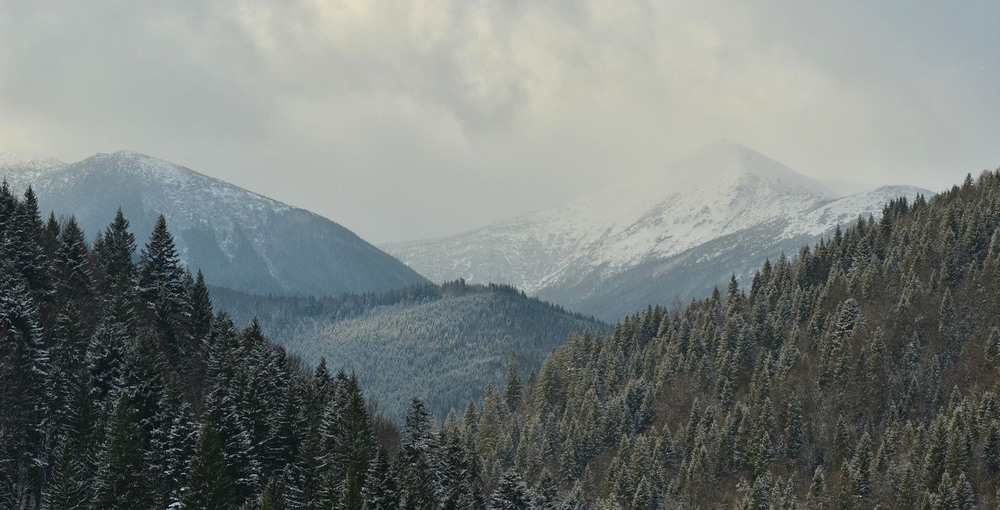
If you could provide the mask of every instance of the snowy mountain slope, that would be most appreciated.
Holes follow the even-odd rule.
[[[77,163],[62,165],[50,160],[9,156],[0,159],[0,177],[7,178],[13,190],[21,190],[32,184],[39,194],[41,211],[53,210],[58,214],[73,211],[84,230],[91,236],[111,222],[119,205],[132,223],[132,230],[140,241],[145,240],[159,214],[164,213],[183,259],[190,267],[203,269],[210,283],[250,292],[292,294],[338,295],[342,293],[382,291],[425,282],[421,276],[341,226],[315,214],[289,206],[180,166],[134,152],[123,151],[113,154],[99,154]]]
[[[0,178],[16,179],[17,183],[32,182],[51,172],[66,166],[65,163],[56,159],[43,156],[5,152],[0,154]]]
[[[705,292],[734,272],[740,274],[783,252],[796,253],[800,245],[813,241],[839,224],[855,221],[859,214],[878,214],[883,204],[891,198],[929,192],[911,187],[889,187],[841,198],[828,188],[746,147],[722,139],[679,160],[660,175],[629,181],[560,207],[537,212],[447,238],[388,245],[385,249],[436,282],[462,277],[473,282],[494,282],[514,284],[527,292],[578,311],[611,320],[653,302],[665,302],[677,297],[684,299]]]

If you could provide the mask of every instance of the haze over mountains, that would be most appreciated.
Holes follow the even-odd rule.
[[[112,154],[99,154],[70,165],[53,159],[12,154],[0,154],[0,174],[18,194],[31,184],[39,197],[42,213],[73,214],[89,237],[108,226],[118,207],[122,209],[140,240],[150,232],[159,213],[165,215],[183,261],[193,269],[203,269],[210,284],[249,292],[294,295],[339,295],[345,293],[378,292],[427,282],[423,277],[340,225],[311,212],[296,208],[168,162],[134,152],[123,151]]]
[[[529,293],[576,311],[612,321],[649,304],[704,295],[735,273],[744,279],[767,258],[775,258],[784,251],[791,258],[804,245],[861,216],[880,215],[883,205],[895,197],[933,193],[913,186],[890,186],[842,197],[816,181],[737,143],[721,140],[688,155],[657,177],[633,180],[558,207],[532,213],[450,237],[386,245],[385,249],[434,282],[462,278],[472,282],[494,282],[515,285]]]

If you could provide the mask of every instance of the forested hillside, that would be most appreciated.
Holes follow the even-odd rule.
[[[297,298],[256,296],[223,289],[213,289],[216,309],[229,311],[238,324],[247,324],[259,317],[262,328],[271,339],[307,360],[327,359],[331,368],[355,372],[366,393],[378,399],[384,412],[392,419],[401,420],[411,397],[416,396],[426,400],[429,410],[442,419],[451,408],[463,408],[471,397],[480,402],[487,382],[501,384],[512,350],[523,376],[536,369],[553,348],[563,344],[571,332],[591,330],[597,333],[609,332],[610,328],[604,324],[525,295],[513,287],[502,285],[468,285],[462,280],[439,285],[421,285],[379,294],[349,295],[338,298]]]
[[[749,289],[735,285],[677,311],[653,307],[622,321],[608,337],[576,336],[545,361],[537,380],[519,389],[488,393],[478,418],[453,427],[475,445],[487,481],[512,467],[541,492],[554,490],[600,508],[878,508],[963,509],[1000,507],[1000,367],[1000,171],[985,174],[930,200],[890,202],[879,222],[867,218],[789,259],[784,257],[759,269]]]
[[[62,222],[41,222],[35,195],[30,189],[19,199],[4,183],[0,188],[0,506],[7,509],[278,509],[370,509],[483,507],[485,499],[470,457],[456,440],[431,431],[432,421],[421,400],[412,399],[402,435],[365,400],[355,376],[330,373],[324,364],[309,368],[266,339],[256,321],[239,330],[225,312],[213,315],[211,299],[200,273],[195,278],[180,266],[173,239],[161,217],[134,264],[137,246],[127,220],[120,213],[89,247],[73,216]]]
[[[932,199],[888,203],[879,222],[865,218],[814,246],[762,266],[745,290],[733,281],[729,288],[680,308],[650,307],[620,322],[609,335],[577,333],[545,360],[537,374],[526,378],[512,365],[502,388],[488,384],[483,401],[457,410],[435,426],[422,399],[412,399],[400,433],[365,400],[356,377],[305,366],[265,339],[256,321],[240,331],[226,313],[215,314],[203,278],[190,276],[178,265],[170,234],[161,220],[133,265],[134,240],[121,216],[89,248],[74,221],[42,224],[32,192],[20,199],[0,188],[0,483],[0,506],[7,508],[162,508],[422,509],[890,508],[964,509],[1000,507],[1000,171],[984,174]]]

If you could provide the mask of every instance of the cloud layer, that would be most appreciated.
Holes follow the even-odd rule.
[[[448,234],[561,201],[629,175],[658,171],[679,154],[721,136],[741,142],[808,174],[835,180],[914,184],[941,189],[970,172],[1000,166],[1000,32],[989,25],[1000,16],[997,2],[910,2],[876,6],[871,2],[806,3],[783,0],[733,4],[717,1],[569,0],[249,0],[130,2],[115,0],[33,2],[12,0],[0,6],[0,150],[43,153],[69,160],[126,148],[162,157],[328,216],[376,242]]]

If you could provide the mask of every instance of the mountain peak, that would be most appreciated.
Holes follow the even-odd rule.
[[[44,168],[54,168],[64,166],[66,164],[57,159],[45,156],[13,152],[2,152],[0,155],[0,167],[21,167]]]
[[[91,233],[103,230],[118,208],[122,209],[136,234],[150,232],[158,216],[164,215],[171,229],[179,256],[190,267],[203,269],[210,277],[209,284],[258,293],[310,295],[333,295],[381,291],[426,282],[424,278],[363,240],[342,226],[312,213],[282,203],[171,162],[134,151],[95,154],[84,160],[61,167],[58,171],[41,171],[26,167],[0,168],[0,178],[12,175],[11,187],[20,190],[32,184],[39,197],[40,210],[61,214],[72,212],[83,230]]]
[[[811,194],[824,198],[835,198],[837,194],[821,183],[794,170],[785,165],[741,144],[725,139],[719,139],[689,153],[671,165],[671,173],[682,177],[686,180],[693,180],[703,181],[707,179],[717,181],[724,179],[740,179],[749,176],[765,181],[791,192]]]
[[[109,155],[101,155],[118,160],[136,163],[144,167],[175,168],[184,168],[179,165],[159,158],[142,153],[130,150],[121,150]]]

